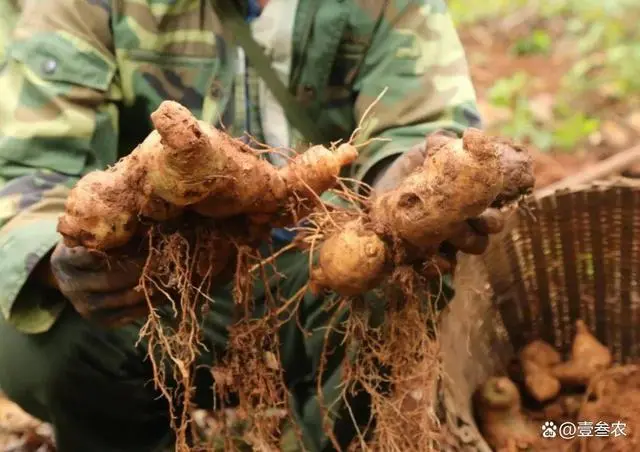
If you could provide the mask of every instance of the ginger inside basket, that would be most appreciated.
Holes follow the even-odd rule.
[[[582,320],[577,320],[576,333],[568,359],[564,359],[551,345],[541,340],[532,341],[522,348],[509,367],[507,375],[488,378],[475,392],[473,402],[477,423],[487,443],[494,451],[582,451],[595,452],[640,450],[640,415],[640,365],[613,365],[612,352],[592,335]]]
[[[503,417],[507,432],[519,429],[521,439],[499,446],[505,450],[634,451],[639,449],[635,411],[639,373],[635,365],[640,362],[640,180],[615,179],[559,191],[550,195],[530,197],[510,218],[503,234],[493,238],[484,256],[461,259],[456,276],[456,296],[441,319],[440,340],[442,344],[444,377],[441,386],[444,423],[454,438],[457,451],[489,452],[498,448],[479,432],[482,424],[474,413],[474,402],[478,403],[478,388],[484,387],[504,408],[489,416],[494,424]],[[585,379],[585,365],[560,364],[557,357],[544,363],[544,350],[561,353],[561,362],[574,361],[574,356],[598,356],[593,350],[600,350],[600,373]],[[558,439],[562,422],[574,422],[576,440]],[[587,333],[602,343],[598,348],[593,341],[586,341],[588,351],[574,351],[577,334],[584,339]],[[554,422],[556,438],[542,438],[544,422]],[[520,358],[527,347],[536,353],[525,365]],[[623,423],[625,435],[613,433],[615,423],[619,429]],[[583,437],[578,431],[578,421],[593,423],[583,425]],[[526,373],[538,376],[526,384]],[[538,338],[547,341],[549,346],[541,348]],[[549,367],[556,367],[556,375],[549,375]],[[595,434],[598,421],[600,436]]]

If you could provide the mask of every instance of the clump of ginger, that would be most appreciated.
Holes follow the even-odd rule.
[[[570,357],[568,361],[557,364],[552,368],[552,374],[556,378],[564,385],[569,385],[584,386],[588,385],[592,378],[600,372],[610,367],[612,363],[612,355],[610,350],[596,339],[589,331],[585,324],[581,319],[576,322],[576,333],[572,347]]]
[[[307,219],[295,244],[309,244],[320,252],[310,280],[313,289],[330,290],[350,299],[337,301],[352,310],[342,329],[347,350],[358,352],[342,386],[345,392],[359,382],[369,393],[377,432],[374,439],[386,450],[405,450],[416,442],[428,449],[432,422],[429,409],[404,410],[399,417],[396,408],[411,398],[422,403],[424,391],[404,389],[408,381],[433,381],[438,358],[428,348],[434,343],[430,310],[423,309],[425,297],[431,296],[427,271],[442,242],[452,239],[467,225],[466,220],[480,215],[489,207],[502,208],[532,190],[534,181],[531,157],[525,149],[509,141],[469,128],[460,139],[429,139],[424,163],[392,190],[366,199],[344,189],[341,196],[358,201],[352,210],[323,205],[319,195],[336,186],[342,169],[355,161],[359,151],[349,143],[328,147],[316,145],[292,158],[283,168],[275,168],[255,150],[208,124],[197,120],[185,107],[167,100],[150,116],[155,130],[129,155],[105,171],[95,171],[82,178],[71,191],[57,227],[66,244],[107,252],[145,236],[151,250],[141,285],[151,309],[142,334],[147,337],[157,385],[168,391],[162,360],[181,364],[172,368],[181,395],[191,391],[198,346],[200,309],[208,308],[210,289],[232,273],[239,317],[229,333],[230,343],[221,365],[234,381],[232,390],[242,409],[252,417],[252,434],[265,445],[272,445],[271,428],[258,419],[254,406],[286,406],[286,392],[280,367],[265,364],[264,353],[277,353],[280,317],[302,300],[306,287],[258,320],[250,317],[254,278],[262,278],[269,287],[268,257],[261,256],[258,247],[268,239],[270,228],[300,225],[303,218]],[[352,300],[376,287],[386,290],[385,329],[370,328],[368,308]],[[171,410],[178,446],[186,444],[186,429],[190,400],[185,398],[178,415]],[[172,300],[177,323],[167,330],[153,309],[158,298]],[[376,370],[387,368],[396,394],[390,397]],[[517,441],[528,439],[524,423]],[[331,352],[326,349],[320,362],[324,364]],[[494,391],[509,391],[499,382]]]
[[[164,221],[178,217],[187,208],[215,219],[226,219],[243,214],[259,222],[275,225],[294,221],[300,211],[305,212],[318,196],[335,184],[341,168],[353,162],[359,153],[354,146],[344,144],[333,150],[320,146],[314,146],[295,157],[285,168],[277,169],[248,146],[206,123],[199,121],[184,106],[172,101],[164,101],[151,116],[155,130],[130,154],[105,171],[95,171],[82,178],[72,190],[67,200],[65,214],[59,219],[58,230],[68,245],[82,245],[91,249],[106,250],[126,244],[138,232],[142,219]]]
[[[539,436],[539,429],[527,419],[522,410],[520,391],[513,381],[506,377],[492,377],[479,387],[474,396],[474,403],[480,430],[488,444],[497,452],[526,451],[535,443]]]
[[[499,207],[513,202],[532,189],[534,182],[531,158],[526,150],[507,140],[489,136],[476,129],[467,129],[461,139],[439,137],[427,142],[428,153],[423,165],[418,168],[395,188],[371,199],[367,210],[328,235],[321,245],[318,264],[312,275],[313,284],[317,289],[326,288],[346,296],[359,295],[376,286],[382,278],[400,265],[411,265],[415,259],[424,261],[426,256],[434,255],[443,242],[453,237],[466,220],[478,216],[490,207]]]
[[[635,418],[634,406],[636,399],[640,402],[640,371],[632,366],[610,368],[612,364],[612,355],[609,349],[597,340],[589,331],[583,320],[577,320],[576,333],[568,360],[563,361],[561,354],[548,343],[540,339],[533,340],[520,350],[518,358],[520,372],[514,374],[522,388],[534,401],[528,399],[524,410],[520,404],[520,398],[515,395],[519,388],[512,381],[497,377],[488,381],[479,390],[475,398],[479,423],[486,440],[496,450],[517,451],[519,446],[511,437],[519,438],[519,432],[528,431],[533,424],[539,429],[544,421],[553,421],[558,425],[565,422],[592,421],[594,425],[599,421],[613,422],[618,419],[625,419],[631,424]],[[583,450],[591,452],[610,450],[631,451],[637,449],[627,444],[621,449],[615,449],[607,438],[559,443],[549,439],[540,440],[541,431],[537,430],[537,443],[531,442],[528,450],[544,451],[571,450],[579,446]]]
[[[358,154],[355,147],[345,142],[334,150],[317,145],[298,155],[284,168],[276,168],[244,144],[196,118],[184,106],[166,100],[151,116],[155,130],[129,155],[107,170],[92,172],[79,181],[68,197],[65,214],[60,218],[58,229],[67,244],[105,250],[125,245],[140,229],[141,223],[149,220],[159,222],[179,218],[183,211],[190,210],[220,221],[244,215],[250,223],[273,227],[292,226],[319,204],[319,195],[334,186],[342,168],[354,161]],[[354,211],[352,220],[337,225],[321,242],[318,262],[312,274],[312,286],[317,289],[326,288],[345,296],[359,295],[373,288],[397,267],[425,262],[436,253],[442,242],[454,237],[466,220],[478,216],[490,207],[500,207],[531,191],[534,181],[531,157],[525,149],[507,140],[489,136],[477,129],[467,129],[460,139],[438,137],[428,142],[425,162],[395,188],[365,202],[364,210]]]
[[[561,357],[559,353],[549,344],[541,340],[534,340],[522,349],[519,355],[521,365],[524,376],[524,384],[530,394],[539,402],[544,402],[552,399],[556,397],[560,391],[561,387],[561,383],[552,373],[552,367],[560,363]]]

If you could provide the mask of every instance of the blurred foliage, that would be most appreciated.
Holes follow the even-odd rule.
[[[537,29],[532,32],[530,36],[517,40],[512,49],[513,53],[518,56],[534,54],[548,54],[552,48],[552,38],[545,30]]]
[[[553,0],[539,1],[517,0],[495,0],[491,2],[478,2],[474,0],[449,0],[448,4],[457,26],[461,29],[475,23],[496,24],[503,23],[511,18],[525,17],[526,23],[531,24],[531,33],[513,40],[509,49],[514,58],[536,55],[550,55],[561,45],[573,63],[560,82],[560,89],[555,95],[552,121],[542,124],[532,112],[530,94],[526,88],[535,82],[528,74],[521,72],[497,80],[487,93],[488,100],[493,106],[511,109],[510,120],[502,126],[501,132],[519,138],[527,138],[544,151],[549,148],[571,150],[599,128],[602,118],[607,112],[601,108],[602,103],[622,105],[627,111],[640,105],[640,26],[640,0]],[[562,19],[561,36],[552,35],[545,27],[546,22]]]

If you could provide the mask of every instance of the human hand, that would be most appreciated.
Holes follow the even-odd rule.
[[[453,232],[452,237],[442,245],[440,255],[436,257],[435,262],[440,272],[446,272],[453,269],[456,265],[455,256],[458,250],[468,254],[481,255],[489,245],[489,235],[499,233],[504,227],[504,220],[500,210],[489,208],[479,216],[468,220],[458,226],[457,230]],[[395,160],[372,181],[373,194],[380,194],[395,188],[410,174],[416,169],[423,165],[429,151],[457,138],[444,131],[436,132]]]
[[[147,257],[138,253],[111,255],[91,251],[83,247],[67,247],[61,241],[53,251],[50,260],[51,271],[56,280],[58,288],[81,316],[107,326],[120,326],[148,314],[148,309],[144,294],[137,287]]]

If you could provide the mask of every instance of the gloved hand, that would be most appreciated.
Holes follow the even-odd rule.
[[[441,255],[436,258],[436,265],[439,272],[447,272],[454,269],[456,264],[455,255],[458,250],[468,254],[482,254],[487,248],[490,234],[499,233],[504,227],[504,220],[500,211],[489,208],[478,217],[469,220],[461,225],[450,240],[441,246]],[[456,137],[442,130],[431,135],[425,140],[394,160],[385,167],[378,169],[377,173],[370,182],[375,193],[379,194],[395,188],[405,178],[417,168],[423,164],[427,155],[427,149],[444,143]]]
[[[51,271],[56,280],[58,288],[71,303],[79,314],[86,318],[108,326],[119,326],[143,316],[149,313],[143,292],[136,289],[147,257],[139,253],[111,255],[109,256],[80,247],[69,248],[60,242],[53,251],[50,260]]]

